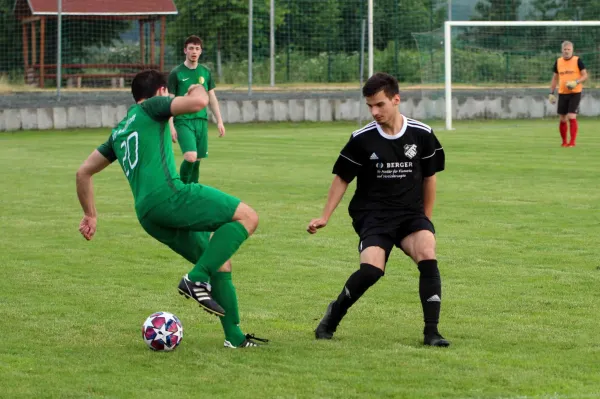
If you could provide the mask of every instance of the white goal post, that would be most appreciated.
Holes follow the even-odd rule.
[[[555,27],[560,26],[585,27],[600,27],[600,21],[446,21],[444,27],[444,51],[445,95],[445,124],[447,130],[452,130],[452,37],[451,35],[453,27]],[[549,78],[548,83],[551,83]]]

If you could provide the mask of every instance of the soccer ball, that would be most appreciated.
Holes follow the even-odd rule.
[[[156,312],[149,316],[142,325],[142,336],[144,341],[152,350],[159,351],[172,351],[178,346],[183,338],[183,328],[181,322],[174,314],[167,312]]]

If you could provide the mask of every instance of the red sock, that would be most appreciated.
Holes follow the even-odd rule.
[[[570,124],[570,134],[571,138],[570,139],[570,144],[572,144],[574,145],[576,140],[578,129],[578,123],[576,119],[571,119],[569,120]]]
[[[559,125],[559,129],[563,144],[567,144],[567,130],[568,132],[567,122],[565,121],[560,121]]]

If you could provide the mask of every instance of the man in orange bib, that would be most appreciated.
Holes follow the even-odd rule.
[[[559,129],[562,140],[562,147],[574,147],[576,142],[578,127],[576,116],[578,112],[581,98],[582,84],[588,77],[585,66],[579,57],[573,55],[573,44],[567,40],[562,43],[562,57],[558,58],[554,64],[553,71],[554,72],[551,84],[549,99],[550,103],[555,104],[557,99],[554,94],[557,84],[559,85],[557,112],[560,118]],[[567,142],[567,131],[570,130],[570,140]]]

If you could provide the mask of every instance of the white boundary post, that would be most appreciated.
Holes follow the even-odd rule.
[[[253,50],[253,0],[249,0],[248,26],[248,95],[252,95],[252,78],[253,80],[252,72],[253,62],[252,61]]]
[[[62,70],[62,0],[58,0],[57,3],[57,49],[56,72],[56,90],[57,100],[60,101],[61,97]]]
[[[373,41],[374,43],[373,36],[373,0],[368,0],[368,79],[372,76],[374,72],[374,52],[373,45],[374,47]]]
[[[273,87],[275,86],[275,21],[275,0],[270,0],[270,86]]]
[[[444,26],[444,36],[445,82],[445,108],[446,130],[452,130],[452,117],[453,119],[452,110],[452,62],[451,57],[452,53],[451,34],[452,25],[447,21]]]

